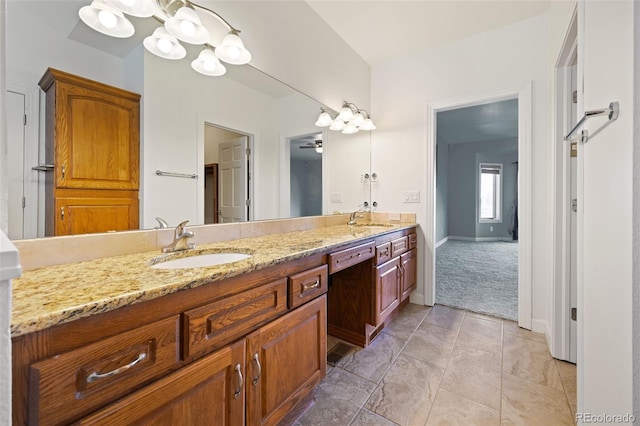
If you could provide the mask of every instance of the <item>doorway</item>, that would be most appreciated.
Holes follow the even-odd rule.
[[[204,205],[204,224],[219,223],[242,222],[250,220],[250,209],[251,205],[250,190],[250,169],[251,161],[250,136],[245,134],[209,123],[205,123],[204,128]]]
[[[511,320],[517,320],[518,304],[518,98],[513,98],[440,111],[436,115],[436,264],[436,303]]]
[[[518,311],[517,317],[520,328],[532,329],[532,314],[531,271],[532,266],[531,233],[532,172],[531,143],[531,111],[532,107],[531,82],[523,86],[484,94],[455,97],[432,102],[427,105],[427,118],[428,128],[426,148],[427,163],[432,165],[425,177],[426,207],[425,223],[430,224],[423,229],[427,246],[425,262],[425,275],[424,304],[433,305],[436,301],[435,287],[436,257],[436,221],[437,215],[436,190],[437,186],[436,170],[438,166],[436,161],[437,145],[437,114],[440,112],[512,99],[517,99],[518,109],[517,117],[518,149],[517,157],[518,165],[517,193],[518,207]]]
[[[323,145],[322,134],[314,134],[298,136],[289,139],[289,180],[290,218],[322,215],[322,196],[323,192],[322,181],[323,155]]]

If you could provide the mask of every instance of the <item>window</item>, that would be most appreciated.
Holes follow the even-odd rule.
[[[478,199],[479,209],[479,222],[501,222],[502,198],[502,164],[491,164],[481,163],[479,168],[480,172],[479,179],[479,195]]]

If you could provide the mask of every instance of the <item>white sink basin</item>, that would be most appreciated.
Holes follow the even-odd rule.
[[[249,258],[252,255],[240,253],[215,253],[211,254],[207,254],[185,257],[158,263],[151,265],[151,268],[162,269],[177,269],[190,268],[207,267],[231,263]]]

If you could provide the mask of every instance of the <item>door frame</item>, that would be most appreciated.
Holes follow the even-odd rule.
[[[519,237],[518,282],[518,323],[521,328],[532,329],[532,292],[531,283],[532,261],[532,217],[531,213],[532,201],[532,83],[528,82],[522,86],[491,92],[472,95],[466,95],[433,101],[427,104],[427,126],[426,163],[430,172],[425,173],[426,225],[424,232],[426,249],[425,264],[425,274],[426,278],[424,286],[425,304],[432,306],[435,302],[435,235],[436,219],[435,162],[437,133],[436,118],[438,112],[478,105],[509,99],[518,98],[518,152],[519,170],[518,187]],[[547,332],[546,327],[540,323],[538,331]]]
[[[44,132],[39,132],[40,113],[42,108],[40,97],[41,93],[40,88],[21,84],[9,83],[5,90],[24,95],[26,122],[24,129],[23,185],[24,189],[24,197],[28,200],[23,212],[24,238],[35,238],[44,237],[44,177],[43,173],[31,169],[39,164],[39,158],[44,158]],[[6,102],[4,96],[2,102]],[[7,140],[7,144],[11,142]]]
[[[197,148],[196,146],[197,155],[196,166],[198,171],[198,176],[202,175],[202,179],[199,179],[197,190],[196,215],[197,219],[197,223],[204,223],[204,207],[205,203],[204,184],[204,175],[199,171],[204,171],[205,157],[204,153],[205,149],[205,126],[212,126],[239,134],[248,138],[247,145],[249,149],[247,173],[248,191],[248,196],[251,201],[248,210],[248,221],[255,220],[255,199],[256,185],[258,185],[252,177],[257,175],[255,171],[256,165],[254,160],[255,150],[255,134],[240,130],[221,124],[215,120],[212,120],[198,116],[197,141]]]
[[[564,360],[570,360],[571,335],[570,330],[571,325],[570,316],[571,303],[570,270],[571,265],[569,232],[570,222],[570,156],[568,142],[564,142],[564,136],[575,124],[571,118],[571,62],[578,49],[577,39],[578,33],[577,4],[572,10],[559,54],[554,67],[554,97],[552,122],[553,136],[551,187],[550,194],[559,194],[552,197],[553,242],[553,277],[550,350],[552,357]],[[578,90],[576,110],[581,111],[582,96]]]

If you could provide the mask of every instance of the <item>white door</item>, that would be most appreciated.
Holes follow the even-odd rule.
[[[249,199],[248,194],[248,137],[244,136],[231,141],[219,144],[219,223],[240,222],[248,220]]]
[[[8,91],[6,96],[8,161],[7,160],[8,190],[8,235],[10,239],[20,239],[24,238],[24,172],[25,138],[25,96],[19,93]]]
[[[569,357],[568,361],[576,363],[577,359],[577,314],[573,314],[577,308],[577,211],[579,207],[580,200],[577,199],[577,142],[573,142],[570,146],[571,151],[570,160],[570,199],[572,203],[572,207],[570,210],[569,242],[570,240],[570,270],[570,313],[571,317],[570,322],[569,341]],[[577,89],[577,65],[571,66],[571,93],[573,94]],[[571,102],[571,123],[577,123],[577,102]]]

